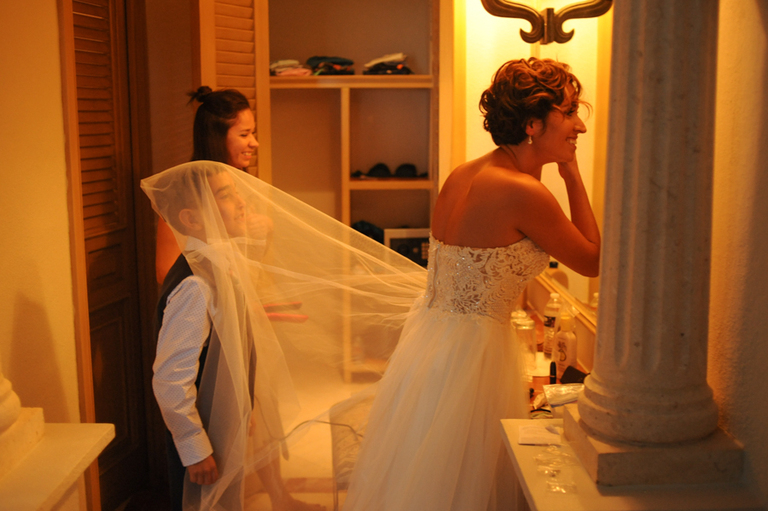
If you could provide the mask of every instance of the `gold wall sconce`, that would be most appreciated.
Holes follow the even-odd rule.
[[[556,14],[552,8],[547,8],[539,13],[533,8],[520,3],[503,0],[480,0],[487,11],[494,16],[526,19],[532,26],[530,33],[520,29],[521,38],[528,43],[534,43],[539,41],[543,44],[548,44],[552,42],[564,43],[570,40],[574,34],[574,29],[566,33],[562,28],[563,23],[569,19],[597,17],[608,11],[612,5],[613,0],[595,0],[572,5],[560,9]]]

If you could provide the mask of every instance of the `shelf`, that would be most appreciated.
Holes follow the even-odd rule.
[[[304,89],[327,88],[415,88],[432,89],[435,81],[431,75],[325,75],[321,76],[306,76],[270,77],[270,89]]]
[[[368,178],[366,179],[352,178],[349,183],[350,190],[431,190],[435,184],[427,178],[398,179],[396,178]]]
[[[267,64],[258,66],[257,113],[259,120],[259,173],[279,188],[348,225],[364,220],[382,228],[429,225],[432,207],[437,196],[440,59],[440,20],[453,9],[447,0],[390,0],[386,2],[361,2],[357,0],[340,0],[333,3],[333,16],[328,17],[328,5],[312,0],[257,0],[259,30],[256,41],[262,40],[262,63],[288,58],[303,62],[313,55],[341,55],[357,63],[357,75],[269,76]],[[379,353],[365,352],[370,356],[356,363],[351,355],[353,329],[352,322],[344,322],[341,329],[343,378],[349,383],[353,375],[383,373],[387,362],[373,358]],[[396,51],[408,55],[408,67],[417,74],[401,75],[365,75],[359,64]],[[395,169],[406,161],[428,177],[355,178],[351,175],[381,162]],[[341,18],[345,27],[358,27],[354,31],[338,27]]]

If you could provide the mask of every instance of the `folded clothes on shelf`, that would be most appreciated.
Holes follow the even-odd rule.
[[[283,59],[279,60],[273,61],[270,64],[270,71],[276,71],[280,69],[299,66],[301,65],[298,60],[290,59]]]
[[[407,57],[403,52],[385,55],[365,63],[363,74],[370,75],[380,75],[393,74],[404,75],[413,73],[411,69],[406,66],[405,62]]]
[[[306,76],[312,73],[311,69],[307,66],[302,64],[297,60],[289,59],[284,59],[271,62],[270,65],[270,74],[274,76]]]
[[[372,60],[366,63],[364,66],[367,69],[381,63],[392,64],[404,63],[407,57],[404,53],[400,52],[398,53],[388,54],[378,58]]]
[[[393,64],[381,63],[363,71],[363,74],[368,75],[406,75],[413,74],[412,70],[403,64]]]
[[[306,63],[312,70],[312,75],[350,75],[354,74],[353,61],[349,59],[341,57],[325,56],[313,56],[308,59]]]

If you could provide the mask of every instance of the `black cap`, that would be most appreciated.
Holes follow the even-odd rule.
[[[370,177],[390,177],[392,176],[391,172],[389,168],[386,164],[382,163],[377,163],[368,171],[367,175]]]

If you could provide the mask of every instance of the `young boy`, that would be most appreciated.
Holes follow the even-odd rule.
[[[189,473],[189,481],[198,485],[211,485],[220,477],[212,445],[198,409],[197,399],[212,333],[211,314],[213,297],[209,280],[194,274],[183,253],[177,259],[165,279],[160,292],[157,309],[157,351],[154,366],[153,389],[167,427],[167,450],[169,469],[169,481],[174,509],[181,509],[185,471]],[[170,176],[168,185],[178,189],[165,201],[169,208],[169,223],[180,233],[187,235],[186,251],[204,249],[206,238],[204,201],[202,196],[195,197],[190,188],[195,189],[204,177],[207,181],[228,234],[232,236],[243,236],[245,232],[245,203],[234,188],[231,176],[225,171],[197,177],[190,172]]]
[[[237,510],[243,508],[245,468],[256,468],[276,510],[324,509],[293,500],[281,480],[278,456],[262,456],[273,445],[279,445],[283,435],[277,403],[268,389],[260,394],[256,386],[256,349],[251,304],[259,303],[253,289],[248,290],[252,263],[263,254],[266,238],[271,232],[270,219],[247,213],[246,202],[238,191],[236,170],[217,162],[197,161],[175,167],[142,182],[142,187],[153,202],[153,206],[177,234],[182,252],[165,277],[157,307],[157,350],[154,364],[153,389],[167,428],[167,448],[172,509],[216,509]],[[262,453],[257,461],[249,454],[255,451]],[[264,343],[266,330],[262,330],[260,342]],[[265,321],[266,316],[262,311],[258,321]]]

